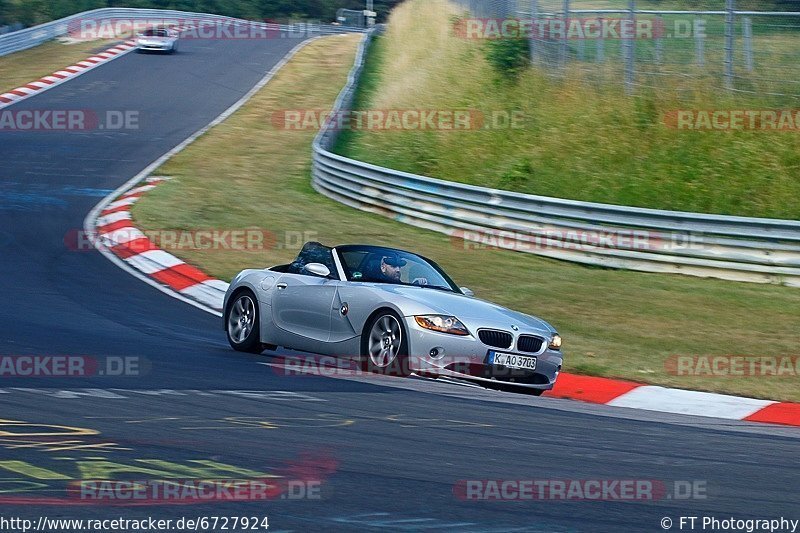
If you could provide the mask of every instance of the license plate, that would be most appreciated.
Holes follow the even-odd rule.
[[[499,365],[509,368],[529,370],[536,370],[537,358],[532,356],[525,356],[514,354],[496,352],[492,352],[490,359],[490,364]]]

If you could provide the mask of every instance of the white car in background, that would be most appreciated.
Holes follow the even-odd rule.
[[[151,28],[137,35],[136,42],[137,51],[140,52],[150,51],[172,53],[176,52],[178,48],[179,35],[177,31],[166,28]]]

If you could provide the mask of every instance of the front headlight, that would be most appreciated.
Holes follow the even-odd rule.
[[[416,322],[420,327],[434,331],[463,336],[470,335],[467,329],[455,316],[437,315],[422,315],[414,317]]]
[[[555,333],[549,345],[549,348],[553,350],[560,350],[562,345],[562,337]]]

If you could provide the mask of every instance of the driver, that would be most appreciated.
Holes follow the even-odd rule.
[[[401,268],[407,264],[406,260],[395,254],[383,256],[380,265],[380,271],[383,278],[390,282],[401,282]]]
[[[389,254],[382,257],[380,268],[381,276],[387,281],[393,283],[401,283],[401,270],[408,262],[397,254]],[[428,284],[428,280],[422,276],[411,281],[414,284],[423,286]]]

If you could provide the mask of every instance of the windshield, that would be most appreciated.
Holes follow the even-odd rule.
[[[169,31],[162,29],[150,29],[145,31],[144,31],[142,35],[148,37],[169,37]]]
[[[341,259],[343,268],[348,281],[386,283],[402,285],[412,285],[445,290],[455,292],[460,292],[457,286],[436,263],[421,256],[404,251],[381,247],[369,246],[344,246],[336,249]]]

